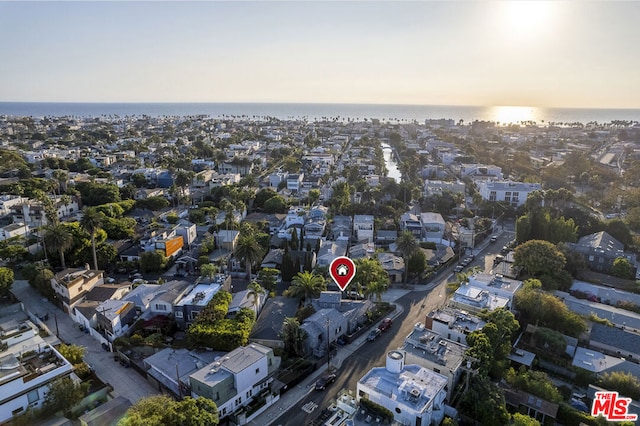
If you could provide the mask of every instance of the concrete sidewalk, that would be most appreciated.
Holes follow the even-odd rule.
[[[81,331],[76,323],[65,313],[50,302],[29,285],[27,281],[21,280],[15,280],[11,290],[15,297],[22,302],[25,308],[38,317],[48,314],[49,318],[45,323],[50,334],[45,340],[48,344],[55,345],[62,342],[69,344],[76,344],[86,348],[84,361],[92,367],[99,378],[112,386],[116,395],[126,397],[131,403],[135,403],[141,398],[161,393],[132,368],[126,368],[114,361],[113,353],[105,351],[97,340]],[[55,335],[58,331],[59,338]]]
[[[312,373],[299,384],[287,392],[274,404],[248,424],[258,426],[268,426],[272,424],[282,425],[278,421],[279,417],[286,411],[306,397],[309,393],[313,391],[315,383],[320,376],[325,373],[325,368],[321,367]],[[344,361],[361,347],[366,341],[368,333],[364,333],[348,345],[343,346],[338,348],[336,355],[331,360],[331,366],[337,369],[339,369]],[[389,317],[394,319],[403,313],[404,309],[401,305],[395,304],[396,308],[393,313]]]

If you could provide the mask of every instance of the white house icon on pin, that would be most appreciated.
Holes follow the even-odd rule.
[[[342,264],[336,268],[337,275],[340,276],[345,276],[348,274],[349,270],[349,269],[346,265]]]

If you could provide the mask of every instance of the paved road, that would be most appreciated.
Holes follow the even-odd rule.
[[[275,421],[269,417],[258,417],[253,424],[265,424],[265,422],[281,425],[297,424],[299,425],[310,424],[319,417],[323,409],[331,404],[340,390],[345,389],[355,392],[358,380],[372,368],[384,366],[386,362],[386,355],[389,350],[401,347],[406,337],[412,331],[415,324],[419,322],[424,323],[426,315],[433,310],[444,305],[447,299],[446,284],[453,279],[453,274],[445,272],[444,276],[431,285],[413,291],[389,290],[386,296],[402,308],[402,312],[394,321],[393,326],[373,343],[365,342],[360,349],[356,350],[343,361],[339,369],[336,381],[325,390],[317,392],[313,389],[315,378],[322,373],[313,374],[313,379],[306,380],[290,393],[296,393],[299,399],[296,403],[295,397],[286,395],[290,401],[270,413],[265,414],[278,417]],[[493,260],[504,244],[513,238],[513,232],[503,231],[499,236],[497,243],[484,242],[477,250],[476,259],[467,267],[479,266],[488,272],[493,267]]]
[[[98,341],[79,330],[78,325],[65,313],[43,297],[24,280],[16,280],[12,287],[12,291],[18,300],[22,301],[25,307],[34,314],[41,317],[48,313],[50,318],[45,322],[52,334],[44,340],[53,345],[63,342],[69,344],[77,344],[86,348],[85,361],[92,367],[99,378],[113,387],[116,395],[125,397],[134,403],[143,397],[161,393],[155,389],[139,374],[131,368],[125,368],[113,360],[113,354],[104,350]],[[56,320],[60,338],[56,338]]]

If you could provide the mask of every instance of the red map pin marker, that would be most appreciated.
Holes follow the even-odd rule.
[[[337,258],[332,261],[329,268],[329,272],[331,276],[341,290],[344,291],[354,277],[356,272],[356,267],[354,262],[350,258],[342,256]]]

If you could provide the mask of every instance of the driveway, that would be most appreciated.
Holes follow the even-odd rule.
[[[123,396],[133,403],[144,397],[161,393],[132,368],[126,368],[113,360],[113,354],[104,350],[98,341],[79,330],[78,324],[72,321],[70,317],[42,296],[24,280],[16,280],[12,287],[12,293],[23,303],[25,308],[40,317],[49,314],[49,319],[45,322],[50,332],[50,336],[44,339],[47,343],[54,345],[63,342],[67,344],[76,344],[86,348],[85,361],[92,367],[99,378],[113,387],[116,396]],[[56,337],[56,328],[60,337]]]

